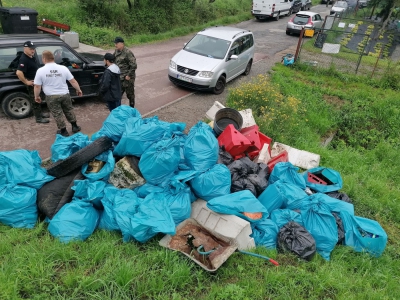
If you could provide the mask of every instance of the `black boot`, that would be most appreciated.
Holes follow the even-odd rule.
[[[40,117],[41,118],[36,118],[36,123],[49,123],[49,119],[44,118]]]
[[[77,122],[70,123],[72,124],[72,132],[75,133],[79,132],[81,129],[82,128],[75,123]]]
[[[65,127],[63,128],[62,128],[58,130],[57,129],[57,134],[61,134],[62,136],[67,137],[69,136],[69,134]]]
[[[49,118],[50,116],[50,114],[45,112],[46,113],[41,113],[41,117],[44,118]]]

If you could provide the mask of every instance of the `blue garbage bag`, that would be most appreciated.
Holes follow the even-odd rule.
[[[218,213],[235,215],[244,219],[250,222],[255,222],[256,220],[247,217],[242,213],[262,213],[262,217],[266,218],[270,215],[267,210],[253,194],[248,190],[244,190],[238,192],[218,197],[212,199],[207,202],[207,207],[212,210]]]
[[[104,122],[101,128],[98,132],[93,135],[91,139],[94,140],[98,138],[103,135],[107,136],[115,142],[119,142],[122,136],[125,131],[125,124],[129,118],[141,118],[141,115],[138,110],[129,106],[125,105],[121,105],[110,112],[110,113]]]
[[[186,187],[190,186],[186,184],[192,179],[199,173],[198,171],[188,170],[182,171],[184,170],[181,170],[175,174],[170,180],[167,187],[171,192],[176,194],[181,192],[182,189],[186,190]],[[190,190],[190,199],[191,203],[197,200],[199,198],[192,192],[194,191]]]
[[[183,170],[187,170],[190,169],[189,166],[187,166],[184,154],[184,146],[187,139],[187,135],[185,133],[181,132],[174,132],[173,135],[175,139],[176,137],[179,141],[180,149],[180,156],[179,169]]]
[[[114,216],[120,230],[121,230],[124,242],[128,242],[132,239],[131,230],[131,220],[135,215],[138,211],[138,208],[141,201],[137,196],[135,192],[129,189],[120,189],[116,194],[114,201]]]
[[[179,139],[169,138],[171,139],[163,139],[155,143],[148,148],[143,154],[139,162],[139,168],[142,174],[144,179],[149,183],[155,185],[161,184],[169,178],[173,176],[175,171],[177,171],[180,160],[180,150]]]
[[[275,222],[279,229],[280,229],[289,222],[293,221],[299,224],[304,227],[302,219],[300,214],[292,210],[288,209],[277,209],[272,211],[270,216],[271,220]]]
[[[317,198],[308,198],[303,201],[301,209],[301,214],[304,226],[308,230],[315,240],[316,244],[317,252],[326,260],[330,261],[330,254],[334,248],[338,241],[338,231],[335,218],[330,211],[330,207],[323,201]]]
[[[284,208],[295,209],[300,208],[302,200],[308,196],[307,193],[296,185],[288,183],[282,182],[279,180],[269,185],[261,194],[258,198],[261,203],[266,207],[269,212],[271,212],[276,209]]]
[[[340,173],[332,169],[324,167],[317,167],[308,170],[302,174],[306,182],[307,187],[317,192],[324,193],[332,192],[333,191],[337,191],[341,189],[343,185],[343,182]],[[311,173],[323,179],[328,184],[326,185],[317,183],[313,183],[308,180],[308,173]]]
[[[343,211],[345,211],[352,215],[354,215],[354,208],[353,204],[333,198],[325,194],[320,193],[316,193],[309,196],[308,197],[308,201],[312,201],[312,199],[317,199],[318,201],[322,201],[327,204],[331,212],[334,212],[339,213]]]
[[[68,158],[70,156],[87,145],[89,141],[89,137],[81,132],[77,133],[67,137],[57,134],[54,142],[51,147],[51,160],[54,162]]]
[[[153,237],[158,233],[162,233],[166,234],[175,235],[176,232],[175,225],[170,209],[162,194],[158,193],[151,193],[144,200],[140,202],[137,213],[130,220],[130,230],[129,232],[132,237],[138,241],[143,243]]]
[[[207,201],[212,199],[218,197],[230,194],[231,184],[231,175],[229,169],[225,165],[221,164],[217,164],[213,166],[213,167],[206,171],[197,175],[197,176],[190,181],[190,185],[192,188],[196,196]]]
[[[39,189],[47,182],[51,181],[55,178],[47,174],[46,170],[41,167],[42,160],[36,150],[32,151],[21,149],[17,150],[0,152],[0,185],[9,184],[17,184]]]
[[[275,182],[279,180],[282,182],[293,184],[304,190],[306,187],[305,179],[303,177],[300,173],[298,173],[299,168],[294,166],[292,163],[288,162],[278,162],[274,167],[269,177],[268,182],[269,184],[273,184]]]
[[[106,186],[106,182],[102,181],[98,181],[92,182],[86,179],[87,180],[74,180],[74,185],[70,188],[75,191],[74,193],[74,197],[85,201],[91,202],[96,209],[104,209],[101,201],[104,196],[104,190]]]
[[[189,133],[184,146],[184,154],[187,165],[194,170],[203,171],[207,170],[213,167],[218,161],[219,149],[218,141],[214,135],[211,127],[203,122],[200,121],[190,129]]]
[[[255,222],[251,223],[252,231],[251,237],[253,237],[255,242],[256,246],[263,246],[269,249],[276,249],[277,243],[277,238],[279,231],[279,229],[276,223],[270,219],[264,218]]]
[[[97,172],[87,172],[88,167],[89,163],[84,164],[81,168],[81,172],[85,177],[91,181],[103,180],[107,181],[108,180],[111,173],[114,169],[115,165],[115,159],[111,150],[108,150],[104,152],[95,157],[96,160],[103,161],[105,162],[104,166],[96,173]]]
[[[135,188],[134,187],[134,192],[136,193],[139,198],[144,198],[151,193],[160,193],[164,191],[164,188],[159,186],[153,185],[149,183],[146,183],[142,185]]]
[[[140,157],[152,144],[160,140],[166,133],[169,129],[169,123],[159,121],[157,116],[155,116],[151,118],[141,119],[139,123],[139,121],[128,120],[125,130],[124,134],[122,136],[120,141],[114,150],[114,154],[120,156],[132,155]]]
[[[375,257],[381,256],[386,246],[387,242],[387,235],[385,231],[378,222],[373,220],[357,216],[354,216],[343,210],[340,214],[342,220],[345,233],[345,245],[352,247],[356,252],[366,252]]]
[[[71,241],[78,240],[84,241],[94,232],[98,224],[100,216],[99,212],[95,209],[90,201],[81,200],[74,197],[71,202],[64,205],[50,221],[48,229],[52,236],[58,239],[63,243],[67,243]]]
[[[286,54],[283,58],[283,64],[286,66],[294,64],[294,55],[292,54]]]
[[[33,188],[19,185],[9,184],[4,185],[0,185],[0,223],[16,228],[33,228],[35,225],[37,220],[38,214],[36,202],[37,191]]]
[[[98,228],[113,231],[118,231],[119,227],[115,217],[114,206],[114,201],[116,196],[119,191],[120,190],[112,185],[107,185],[104,189],[104,196],[101,200],[102,205],[104,209],[101,213]]]

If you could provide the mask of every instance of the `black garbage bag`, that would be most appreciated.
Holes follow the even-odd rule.
[[[248,174],[257,174],[259,170],[259,165],[250,160],[250,158],[246,156],[238,160],[242,162],[244,168],[245,167],[246,169]]]
[[[344,238],[345,240],[345,235],[344,228],[342,220],[337,213],[332,212],[333,217],[334,216],[338,230],[338,240],[337,244],[343,244]]]
[[[352,204],[352,200],[351,199],[346,193],[334,191],[335,192],[329,192],[325,194],[333,198],[347,202]]]
[[[267,165],[263,164],[264,163],[259,163],[258,166],[258,172],[255,174],[249,174],[247,178],[255,187],[257,192],[257,197],[267,188],[268,184],[268,178],[269,176],[268,169]]]
[[[236,181],[241,178],[246,178],[248,173],[247,172],[247,168],[246,168],[241,160],[236,160],[227,166],[230,171],[231,175],[231,179],[232,183]]]
[[[233,162],[234,160],[230,153],[225,150],[225,146],[223,145],[219,147],[219,155],[217,163],[219,164],[223,164],[227,166]]]
[[[301,258],[310,261],[314,256],[316,252],[316,244],[314,239],[310,233],[301,225],[295,222],[289,222],[281,228],[278,234],[278,249],[281,251],[288,251],[293,253],[297,255]]]
[[[235,181],[232,181],[231,186],[231,193],[238,192],[238,191],[249,190],[256,198],[257,196],[257,192],[255,187],[248,179],[244,178],[239,178]]]

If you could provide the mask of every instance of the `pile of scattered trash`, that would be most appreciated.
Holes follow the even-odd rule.
[[[232,122],[226,117],[209,124],[200,121],[185,134],[185,123],[171,123],[159,120],[157,116],[144,119],[137,110],[128,106],[121,106],[111,112],[98,132],[89,137],[81,132],[65,138],[59,134],[51,148],[53,164],[46,169],[41,166],[42,161],[37,151],[20,150],[0,152],[0,222],[16,228],[34,228],[39,216],[45,216],[50,234],[63,242],[86,239],[97,229],[113,230],[121,232],[124,242],[135,241],[144,243],[159,233],[175,235],[177,225],[190,218],[192,203],[199,199],[207,200],[207,207],[217,213],[237,216],[250,222],[255,245],[291,252],[306,260],[311,260],[317,251],[327,261],[336,244],[348,245],[358,252],[367,252],[377,257],[384,251],[388,236],[378,222],[354,215],[354,208],[351,199],[344,193],[340,192],[343,184],[340,173],[330,168],[319,166],[319,155],[296,149],[280,143],[272,143],[272,139],[258,131],[258,126],[252,121],[239,124],[234,117]],[[222,127],[219,135],[212,127]]]

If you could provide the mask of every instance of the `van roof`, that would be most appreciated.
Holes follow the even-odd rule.
[[[246,33],[251,33],[251,31],[233,27],[223,26],[214,26],[216,27],[211,27],[204,29],[197,34],[200,34],[205,35],[225,40],[229,40],[230,41],[236,38],[236,37]]]

